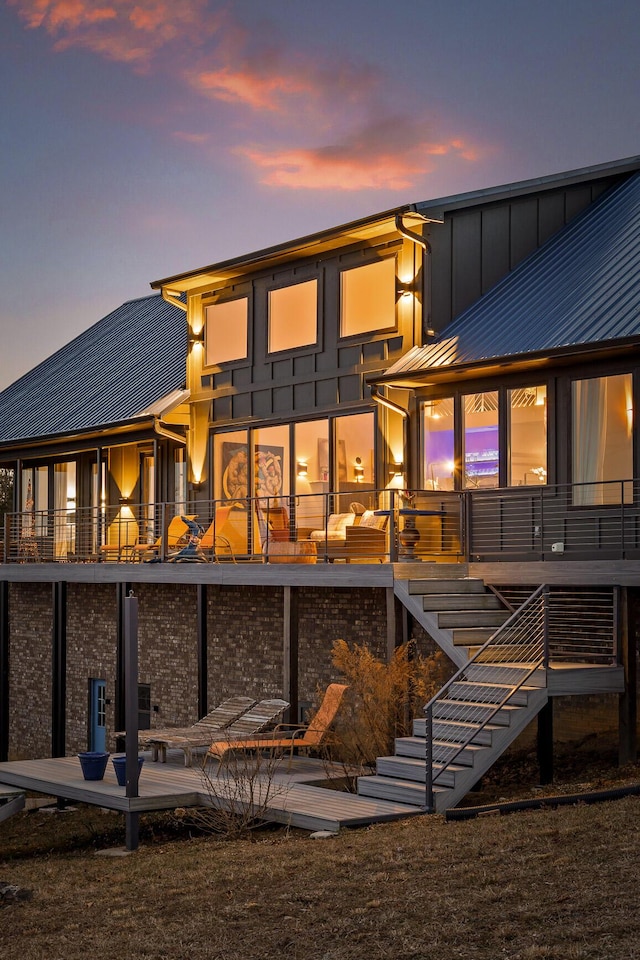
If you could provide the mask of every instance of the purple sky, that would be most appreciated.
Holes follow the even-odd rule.
[[[0,389],[126,300],[148,294],[150,281],[287,240],[394,206],[640,154],[640,4],[635,0],[537,0],[321,0],[231,0],[0,0],[1,142],[2,330]]]

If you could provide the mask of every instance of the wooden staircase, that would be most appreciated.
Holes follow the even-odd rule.
[[[545,626],[544,607],[545,595],[541,587],[516,614],[505,608],[496,595],[487,591],[482,581],[460,579],[449,581],[414,581],[407,584],[406,597],[422,599],[412,603],[413,608],[425,615],[415,617],[434,635],[425,622],[435,622],[436,638],[447,653],[453,648],[464,661],[458,672],[428,704],[427,718],[414,720],[412,737],[396,738],[394,756],[377,758],[375,775],[359,777],[358,795],[427,807],[441,812],[457,804],[534,718],[547,701],[544,634]],[[469,646],[478,647],[469,662],[468,657]],[[465,644],[455,638],[456,631],[462,631]],[[431,759],[431,777],[426,776],[429,766],[428,755]]]
[[[496,594],[489,590],[480,578],[452,577],[445,579],[396,580],[394,587],[395,593],[413,617],[438,644],[454,663],[459,667],[467,663],[471,655],[491,637],[496,630],[511,616],[512,610],[505,605]]]

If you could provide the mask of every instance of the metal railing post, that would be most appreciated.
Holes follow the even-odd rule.
[[[546,584],[543,590],[543,663],[545,671],[549,668],[549,624],[550,586]]]
[[[425,809],[427,813],[434,813],[433,774],[433,707],[431,702],[425,708],[426,726],[425,730],[426,738],[425,772],[426,776]]]

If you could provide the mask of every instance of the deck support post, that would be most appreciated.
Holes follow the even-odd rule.
[[[197,649],[198,689],[198,718],[204,717],[208,712],[208,645],[207,622],[207,584],[197,584]]]
[[[9,609],[9,581],[0,581],[0,762],[8,761],[9,745],[10,711],[10,632]]]
[[[299,596],[297,587],[283,586],[283,698],[289,702],[289,722],[295,723],[299,721],[298,661],[299,649],[299,615],[298,608]]]
[[[538,715],[537,755],[538,759],[540,784],[544,785],[553,783],[554,773],[553,740],[553,699],[549,698],[547,702]]]
[[[132,591],[124,598],[124,653],[126,757],[125,771],[126,775],[126,796],[129,801],[139,796],[138,785],[139,774],[138,755],[138,602]],[[131,851],[136,850],[139,842],[139,813],[129,810],[125,813],[126,825],[126,848]]]
[[[619,630],[620,656],[624,674],[624,692],[619,695],[619,737],[618,760],[620,766],[637,760],[637,686],[636,639],[640,622],[640,595],[623,586],[619,591]]]
[[[67,598],[67,585],[65,581],[58,581],[53,583],[52,641],[52,688],[51,745],[52,757],[65,757],[66,748],[66,644]]]
[[[117,640],[114,703],[114,728],[121,731],[125,729],[125,701],[124,678],[124,628],[125,612],[124,600],[130,589],[130,584],[125,582],[116,584],[117,619],[116,630]],[[122,738],[118,738],[117,748],[121,749]]]

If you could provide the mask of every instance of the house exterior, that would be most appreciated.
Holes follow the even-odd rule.
[[[601,629],[617,679],[599,691],[619,697],[625,756],[636,751],[636,591],[640,585],[637,410],[640,386],[640,157],[399,208],[271,248],[156,281],[153,296],[124,305],[0,394],[0,465],[15,474],[14,511],[6,518],[0,596],[0,654],[5,708],[0,714],[0,755],[76,749],[91,739],[91,682],[102,679],[108,729],[122,727],[121,600],[133,586],[142,598],[143,703],[150,722],[187,721],[224,693],[280,690],[295,705],[313,698],[317,684],[331,680],[330,639],[368,640],[382,655],[411,635],[430,649],[445,642],[397,584],[415,575],[477,575],[515,602],[541,583],[588,594],[578,604],[583,615],[597,592],[605,608]],[[212,530],[210,559],[228,562],[190,564],[133,562],[168,558],[167,530],[173,516],[193,515]],[[362,533],[331,552],[329,518],[349,516],[352,504],[366,512],[383,537],[383,548],[362,548]],[[24,735],[33,712],[33,682],[43,706],[37,734]],[[19,614],[27,601],[38,624],[37,657],[29,647],[35,636]],[[285,537],[273,531],[272,508],[286,509]],[[98,657],[83,632],[82,610],[88,612]],[[36,666],[53,653],[53,681]],[[459,666],[469,654],[465,651],[444,647]]]

